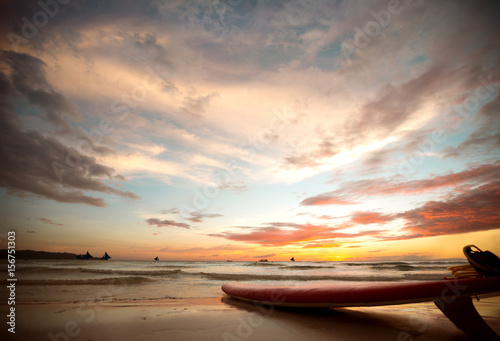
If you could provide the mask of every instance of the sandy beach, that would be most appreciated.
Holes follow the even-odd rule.
[[[432,302],[394,306],[312,310],[280,309],[240,302],[222,295],[218,299],[196,299],[140,301],[127,301],[100,303],[89,302],[33,304],[21,304],[17,306],[17,316],[16,335],[10,334],[8,339],[23,340],[83,340],[87,341],[108,340],[270,340],[369,340],[466,340],[470,339],[459,330],[436,308]],[[493,297],[474,302],[478,311],[496,332],[500,334],[500,297]]]

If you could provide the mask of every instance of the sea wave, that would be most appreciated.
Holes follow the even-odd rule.
[[[261,267],[259,266],[269,267],[273,267],[285,269],[298,270],[304,270],[325,269],[333,269],[337,267],[335,266],[324,266],[302,265],[288,265],[292,263],[283,263],[263,262],[255,262],[253,263],[249,263],[244,265],[247,266],[254,266]]]
[[[62,273],[66,274],[77,273],[103,274],[116,275],[120,275],[153,276],[166,276],[180,273],[182,270],[178,269],[170,270],[156,270],[158,271],[150,270],[122,270],[106,269],[84,268],[79,267],[77,268],[66,268],[44,267],[28,267],[16,269],[17,272],[24,272],[47,273]]]
[[[375,262],[345,262],[339,263],[348,266],[362,266],[366,267],[379,266],[391,266],[408,265],[420,268],[420,267],[424,268],[428,268],[430,266],[434,266],[438,267],[445,268],[450,265],[463,263],[468,261],[458,259],[454,260],[424,261],[413,262],[397,261]]]
[[[392,269],[400,271],[414,271],[419,269],[418,267],[407,264],[385,264],[381,265],[376,265],[369,267],[375,270],[384,269]]]
[[[158,266],[148,266],[145,268],[156,269],[185,269],[194,268],[191,266],[175,265],[162,265]]]
[[[350,281],[355,282],[357,281],[366,282],[375,281],[373,282],[386,281],[431,280],[438,280],[444,278],[440,275],[428,274],[416,274],[413,276],[408,276],[406,275],[401,277],[391,276],[361,276],[343,275],[333,276],[329,275],[321,276],[305,276],[283,275],[251,274],[239,274],[217,273],[200,273],[198,274],[210,280],[231,281],[295,281],[299,282],[310,281]]]
[[[363,266],[367,267],[380,266],[389,266],[406,265],[410,265],[409,263],[405,262],[346,262],[348,263],[343,263],[344,265],[351,266]]]
[[[173,270],[160,270],[156,271],[150,270],[151,271],[145,270],[147,271],[141,270],[123,270],[101,269],[82,269],[81,273],[82,272],[87,273],[101,274],[120,275],[126,275],[149,276],[166,276],[180,273],[183,271],[179,269]]]
[[[451,275],[451,273],[447,273],[446,270],[443,273],[439,274],[420,273],[410,274],[405,274],[404,277],[405,280],[413,281],[442,280],[446,277],[450,275]]]
[[[42,285],[122,285],[141,284],[154,281],[148,278],[137,276],[130,276],[126,277],[119,277],[105,278],[95,279],[73,280],[56,280],[52,279],[48,280],[41,279],[33,280],[23,280],[19,282],[19,285],[25,286]]]
[[[450,266],[455,264],[445,264],[447,265],[443,265],[437,266],[439,265],[433,266],[426,266],[418,267],[418,270],[445,270]],[[464,264],[464,262],[460,263],[458,264]]]
[[[267,262],[257,262],[256,260],[256,262],[245,264],[243,265],[248,266],[262,266],[279,267],[285,267],[288,265],[286,264],[281,263]]]
[[[439,265],[439,264],[443,265],[448,266],[451,264],[461,264],[465,262],[466,264],[467,260],[465,259],[452,259],[448,260],[444,260],[428,261],[420,261],[416,264],[429,265]]]
[[[347,266],[360,267],[365,267],[369,268],[373,270],[385,270],[408,271],[415,271],[426,270],[424,271],[433,270],[444,270],[451,264],[456,264],[452,262],[421,262],[417,263],[399,262],[380,262],[376,263],[370,262],[361,262],[359,263],[343,263]]]
[[[311,266],[303,265],[299,265],[297,266],[286,266],[285,269],[290,270],[308,270],[325,269],[333,269],[337,267],[335,266]]]
[[[44,267],[37,266],[33,266],[23,267],[19,266],[15,269],[17,273],[24,272],[36,272],[40,273],[45,272],[63,272],[67,270],[72,270],[72,268],[67,269],[65,268]]]

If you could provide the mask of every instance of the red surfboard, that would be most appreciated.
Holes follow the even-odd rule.
[[[327,286],[264,286],[241,284],[224,284],[221,289],[230,297],[240,300],[260,304],[287,307],[327,308],[373,306],[404,304],[433,301],[444,314],[459,328],[468,334],[475,337],[483,337],[494,340],[500,340],[498,336],[483,320],[473,306],[471,297],[484,294],[500,294],[500,276],[495,277],[413,282],[372,283],[360,284],[342,284]]]

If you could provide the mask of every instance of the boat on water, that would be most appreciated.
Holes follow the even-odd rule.
[[[87,250],[86,254],[81,254],[75,257],[78,259],[94,259],[94,257],[90,255],[90,254]]]
[[[158,256],[154,258],[155,261],[159,261],[159,257]]]
[[[96,260],[107,260],[111,258],[107,253],[106,251],[103,257],[99,258],[93,257],[88,251],[84,254],[80,254],[76,256],[76,259],[87,260],[93,259]]]

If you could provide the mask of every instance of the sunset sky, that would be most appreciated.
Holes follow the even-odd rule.
[[[462,258],[462,247],[471,243],[500,255],[500,1],[276,1],[266,0],[132,1],[10,1],[3,1],[0,10],[0,140],[1,249],[6,247],[7,231],[16,230],[16,248],[101,255],[106,251],[115,259],[208,260],[289,260],[304,260]]]

